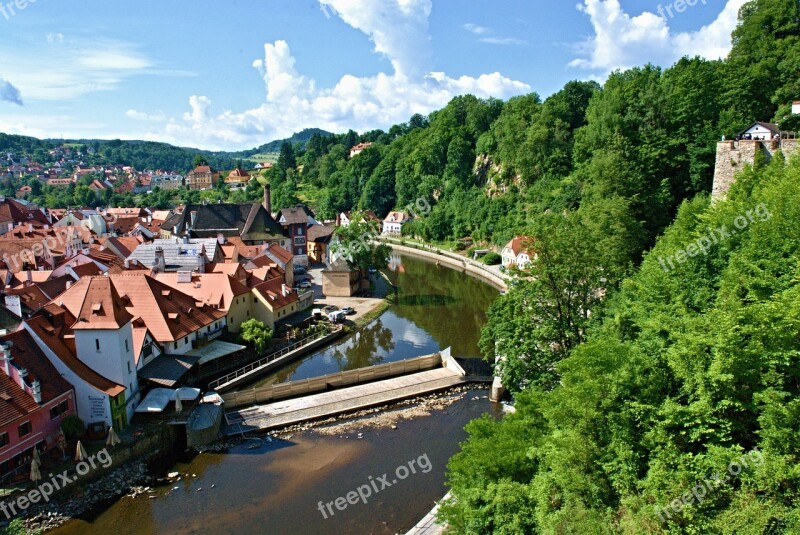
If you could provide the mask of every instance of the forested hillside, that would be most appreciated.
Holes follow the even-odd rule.
[[[787,103],[800,98],[800,6],[796,0],[753,0],[742,9],[730,57],[720,62],[685,59],[663,72],[648,66],[615,74],[588,101],[584,125],[563,138],[573,157],[536,167],[542,156],[502,156],[501,139],[495,132],[496,148],[484,136],[478,145],[496,167],[493,183],[517,196],[517,206],[531,211],[520,225],[530,234],[537,259],[493,305],[480,343],[486,357],[503,356],[497,370],[516,397],[516,412],[497,422],[487,417],[469,424],[469,438],[447,468],[453,497],[439,512],[454,534],[586,533],[765,534],[800,533],[800,401],[800,309],[797,304],[800,291],[800,154],[787,163],[782,155],[743,169],[725,201],[711,203],[707,194],[712,176],[714,142],[757,120],[784,120]],[[512,128],[518,144],[535,135],[529,129]]]

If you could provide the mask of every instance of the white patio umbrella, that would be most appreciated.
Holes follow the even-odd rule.
[[[106,445],[114,447],[122,442],[116,433],[113,427],[109,427],[108,435],[107,438]]]
[[[38,463],[39,464],[41,464],[41,461],[37,446],[36,448],[35,446],[33,449],[32,459]]]
[[[75,461],[78,462],[82,461],[88,457],[88,455],[84,447],[80,441],[78,441],[77,444],[76,450]]]
[[[34,482],[41,480],[42,478],[39,466],[39,462],[34,459],[31,463],[30,479]]]
[[[182,404],[180,397],[181,396],[176,396],[175,399],[175,409],[176,413],[181,413],[183,409]]]

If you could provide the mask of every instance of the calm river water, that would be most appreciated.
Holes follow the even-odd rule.
[[[325,535],[394,534],[411,528],[446,491],[444,484],[446,463],[466,437],[464,426],[473,419],[498,409],[478,390],[443,410],[434,411],[431,416],[400,422],[397,429],[366,429],[360,439],[354,433],[344,436],[322,436],[308,430],[287,439],[253,444],[259,447],[250,450],[247,443],[221,454],[204,453],[183,460],[169,470],[196,475],[154,490],[154,497],[123,498],[92,518],[74,520],[53,532],[62,535],[95,533],[123,535],[178,534],[303,534]],[[301,378],[427,354],[451,345],[454,355],[478,357],[477,339],[489,305],[499,292],[468,276],[424,261],[404,256],[389,277],[399,286],[399,302],[361,332],[274,375],[276,381]],[[384,489],[368,499],[325,518],[318,508],[318,503],[332,501],[387,473],[390,484],[398,467],[421,458],[429,460],[431,468],[426,474],[420,471]]]

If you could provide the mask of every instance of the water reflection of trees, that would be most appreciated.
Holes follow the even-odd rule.
[[[378,320],[357,332],[352,339],[352,343],[343,348],[337,347],[333,355],[337,362],[340,370],[345,371],[380,364],[384,359],[384,355],[390,351],[394,346],[392,331],[384,326],[379,318]]]
[[[461,272],[408,256],[402,256],[403,269],[389,274],[391,280],[398,288],[398,305],[392,308],[397,315],[411,321],[429,333],[441,347],[451,346],[456,356],[480,356],[477,344],[480,334],[480,330],[486,322],[486,311],[499,293],[494,288]]]

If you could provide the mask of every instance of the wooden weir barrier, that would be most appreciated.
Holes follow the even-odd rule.
[[[442,356],[440,352],[435,354],[363,368],[326,375],[318,377],[265,386],[242,391],[226,393],[222,395],[226,410],[245,406],[265,403],[320,392],[324,392],[331,389],[366,383],[392,377],[438,368],[442,366]]]

